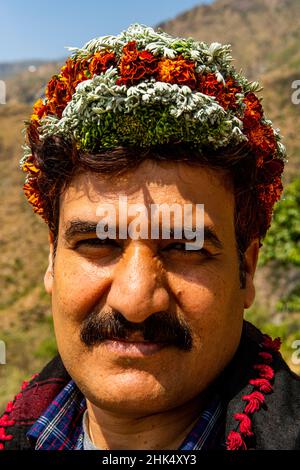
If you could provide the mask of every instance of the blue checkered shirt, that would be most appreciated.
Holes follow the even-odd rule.
[[[35,450],[84,450],[83,443],[84,438],[83,423],[82,417],[86,407],[86,400],[72,379],[61,391],[28,431],[27,435]],[[178,450],[194,450],[217,449],[225,448],[223,443],[224,427],[225,420],[224,415],[224,407],[220,399],[215,395],[206,408],[201,414],[195,425],[184,440]]]

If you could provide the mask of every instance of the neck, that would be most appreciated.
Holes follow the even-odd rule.
[[[123,415],[119,415],[106,410],[100,409],[87,400],[88,422],[88,426],[90,437],[95,446],[100,449],[119,450],[159,450],[163,449],[170,450],[177,450],[192,428],[203,410],[204,398],[202,395],[173,409],[145,416],[135,417]]]

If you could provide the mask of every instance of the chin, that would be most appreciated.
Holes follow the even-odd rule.
[[[112,375],[108,375],[105,379],[89,381],[87,386],[80,387],[87,399],[98,408],[115,413],[129,415],[138,415],[152,413],[161,411],[166,407],[170,397],[169,391],[164,388],[155,378],[149,374],[147,378],[144,371],[140,371],[135,370]]]

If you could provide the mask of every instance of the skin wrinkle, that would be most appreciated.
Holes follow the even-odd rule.
[[[213,224],[224,245],[224,251],[209,247],[217,256],[211,259],[194,253],[184,254],[178,250],[162,250],[160,240],[126,240],[121,251],[109,248],[104,256],[98,248],[77,250],[63,242],[63,230],[67,221],[76,218],[95,221],[95,209],[100,202],[117,201],[121,187],[112,187],[110,182],[99,175],[85,174],[76,176],[61,198],[60,222],[55,267],[51,276],[52,256],[45,277],[46,290],[52,295],[52,308],[58,348],[66,368],[86,397],[93,435],[99,448],[122,449],[140,449],[147,442],[147,449],[176,449],[198,416],[205,403],[207,388],[230,361],[239,345],[244,309],[252,304],[254,297],[253,279],[258,253],[258,241],[251,244],[246,253],[247,269],[245,290],[239,287],[239,270],[234,227],[234,195],[222,184],[223,180],[220,173],[201,168],[192,168],[182,163],[160,165],[146,161],[137,169],[127,175],[126,182],[122,182],[122,192],[128,196],[128,202],[145,202],[145,197],[152,202],[204,203],[205,222]],[[113,309],[121,313],[128,321],[138,323],[158,312],[167,311],[186,321],[192,333],[193,346],[190,351],[181,351],[175,347],[168,347],[151,356],[131,358],[113,355],[101,345],[89,349],[80,340],[80,329],[83,321],[95,309],[100,315]],[[135,431],[138,422],[140,431]]]

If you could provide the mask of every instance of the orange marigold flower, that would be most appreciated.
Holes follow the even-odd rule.
[[[229,78],[225,80],[225,86],[217,96],[217,99],[219,103],[225,110],[230,109],[235,110],[238,106],[236,98],[236,94],[241,92],[241,88],[240,86],[236,84],[235,80],[231,77],[229,77]]]
[[[178,58],[172,59],[167,58],[161,59],[158,63],[158,70],[157,79],[160,81],[169,83],[189,86],[191,89],[195,89],[196,83],[195,64],[191,61],[186,60],[181,56],[176,57]]]
[[[121,76],[116,82],[117,85],[133,85],[137,83],[140,79],[149,77],[155,74],[157,70],[158,64],[158,60],[151,52],[145,51],[138,51],[136,45],[136,41],[131,41],[123,47],[123,54],[120,61],[119,66],[119,71]]]
[[[197,88],[199,92],[207,95],[216,97],[217,102],[226,110],[229,109],[237,109],[236,94],[241,92],[241,87],[237,85],[235,81],[232,77],[228,77],[225,81],[225,86],[223,82],[218,82],[215,73],[209,73],[202,75],[198,74],[198,84]]]
[[[39,120],[43,117],[48,114],[48,108],[47,104],[44,104],[42,99],[40,97],[35,103],[33,107],[33,113],[31,117],[32,120]]]
[[[46,92],[46,96],[48,100],[48,108],[51,113],[56,115],[61,118],[62,113],[67,104],[71,99],[72,95],[69,91],[69,88],[66,82],[62,80],[59,76],[53,76],[49,82],[47,86]]]
[[[33,155],[29,156],[31,157],[28,157],[24,164],[22,166],[22,170],[25,172],[29,172],[31,175],[36,176],[37,176],[40,171],[40,169],[36,167]]]
[[[97,75],[98,75],[105,72],[109,67],[117,65],[116,64],[116,57],[114,53],[112,52],[99,52],[95,53],[89,65],[89,70],[92,76]]]
[[[280,199],[283,189],[282,181],[281,180],[280,176],[278,176],[273,179],[272,183],[271,183],[267,185],[265,184],[261,184],[257,185],[258,197],[261,202],[267,206],[270,206],[270,208]]]
[[[35,212],[43,216],[44,212],[43,208],[42,203],[37,185],[36,180],[32,179],[31,179],[26,183],[24,184],[23,189],[23,190],[28,201],[33,207],[34,211]]]
[[[263,109],[259,99],[256,96],[253,92],[250,92],[245,95],[245,97],[243,101],[245,103],[246,107],[244,112],[243,121],[244,128],[249,129],[258,125],[260,122],[263,116]]]
[[[260,124],[255,127],[250,129],[246,132],[249,142],[251,146],[255,152],[259,157],[258,166],[261,166],[264,158],[275,153],[277,148],[276,139],[272,127],[266,124]]]
[[[215,97],[223,90],[224,86],[222,82],[218,82],[218,81],[215,74],[213,73],[209,73],[207,74],[199,74],[198,77],[198,85],[197,87],[198,91],[204,94],[211,96],[215,96]]]
[[[260,182],[271,182],[274,178],[275,177],[281,176],[282,173],[284,169],[284,162],[281,160],[277,158],[273,158],[266,161],[265,159],[261,165],[257,164],[258,169],[259,168],[260,172],[259,176]]]
[[[81,82],[88,79],[87,73],[88,67],[88,62],[86,59],[80,60],[76,60],[69,58],[61,69],[61,81],[65,83],[67,87],[69,96],[72,96],[75,91],[77,85]]]

